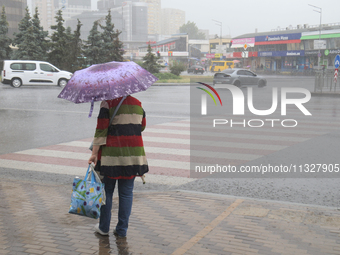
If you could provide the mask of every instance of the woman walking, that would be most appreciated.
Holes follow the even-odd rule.
[[[92,154],[87,163],[94,163],[101,176],[104,176],[103,183],[105,183],[106,200],[106,204],[101,207],[101,213],[99,223],[95,227],[95,231],[102,235],[108,235],[110,228],[112,202],[112,198],[116,183],[118,182],[119,203],[118,218],[118,222],[113,232],[120,237],[125,237],[127,232],[129,219],[132,206],[134,181],[136,176],[141,176],[148,171],[148,166],[145,154],[141,133],[145,128],[146,123],[145,114],[140,101],[131,96],[127,96],[125,100],[121,97],[116,99],[103,101],[100,107],[100,112],[98,117],[96,130],[93,142],[93,147]],[[112,117],[121,100],[124,100],[113,119],[112,124],[109,125],[111,117]]]

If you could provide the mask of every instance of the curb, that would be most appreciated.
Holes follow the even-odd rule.
[[[190,86],[190,83],[155,83],[151,86]]]
[[[319,92],[311,92],[312,97],[313,96],[328,97],[340,97],[340,93],[335,93],[327,92],[323,93]]]
[[[282,204],[295,206],[300,207],[312,208],[325,209],[339,211],[340,209],[339,207],[329,206],[320,205],[316,204],[305,204],[296,202],[286,201],[274,200],[257,198],[238,196],[223,194],[221,194],[209,192],[206,192],[191,190],[175,189],[173,190],[169,190],[165,192],[179,192],[195,194],[204,195],[214,197],[222,197],[233,199],[241,199],[249,201],[256,201],[268,203]]]

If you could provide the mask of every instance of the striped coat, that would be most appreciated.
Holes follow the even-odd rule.
[[[141,133],[145,128],[146,122],[145,117],[145,113],[141,105],[141,102],[132,96],[128,96],[121,105],[114,118],[111,126],[109,127],[110,120],[117,106],[122,98],[104,101],[101,104],[100,112],[98,117],[96,130],[93,145],[101,145],[98,155],[98,164],[100,164],[100,175],[107,176],[116,179],[128,178],[134,176],[141,176],[148,171],[148,165],[145,154]]]

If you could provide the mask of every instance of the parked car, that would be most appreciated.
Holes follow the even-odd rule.
[[[193,65],[187,69],[187,72],[190,73],[190,72],[195,73],[193,74],[199,73],[203,74],[205,70],[204,71],[204,67],[197,65]]]
[[[245,69],[227,69],[217,73],[214,76],[213,81],[213,85],[218,84],[232,84],[239,87],[243,85],[256,85],[260,87],[263,87],[267,85],[267,81],[264,77],[260,76],[249,70]]]
[[[65,86],[72,75],[72,73],[65,71],[59,70],[58,68],[47,62],[40,61],[20,60],[4,60],[0,65],[3,66],[1,74],[1,82],[5,84],[9,84],[16,88],[18,88],[24,85],[57,85],[63,87]]]

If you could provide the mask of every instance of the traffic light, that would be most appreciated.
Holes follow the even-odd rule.
[[[161,52],[157,51],[157,56],[160,57],[160,53]]]

